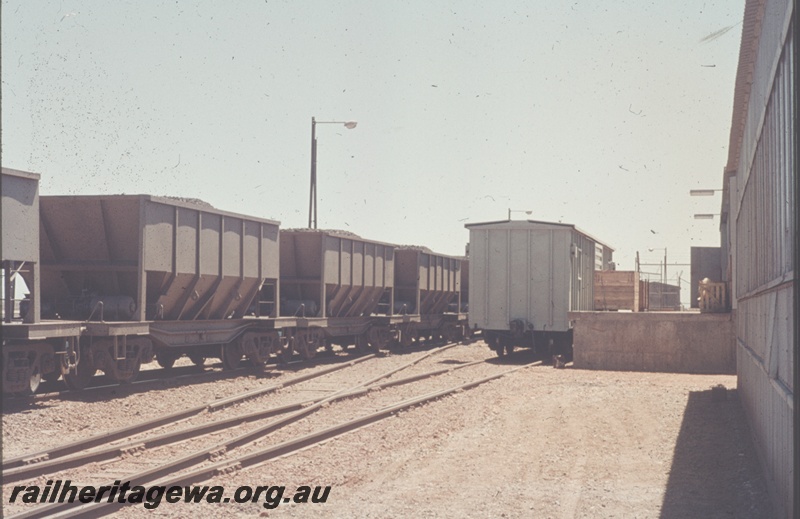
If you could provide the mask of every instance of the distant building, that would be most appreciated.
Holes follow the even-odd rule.
[[[796,99],[797,53],[794,38],[797,27],[797,14],[791,0],[746,0],[739,60],[735,88],[728,160],[724,173],[721,218],[722,270],[729,283],[736,330],[738,390],[763,467],[769,489],[774,498],[778,517],[794,517],[800,510],[794,510],[793,463],[795,454],[793,441],[794,367],[797,345],[793,340],[796,309],[793,292],[798,270],[794,253],[796,198],[796,179],[792,174],[798,146],[792,106]]]

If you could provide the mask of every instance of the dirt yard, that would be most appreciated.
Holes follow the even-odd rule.
[[[284,504],[267,510],[262,502],[241,504],[161,504],[152,514],[157,517],[209,516],[214,517],[384,517],[633,518],[771,518],[773,512],[737,395],[736,377],[590,371],[534,366],[472,390],[450,396],[253,469],[220,476],[204,485],[223,485],[228,496],[240,485],[284,485],[288,496],[300,485],[331,485],[327,503]],[[723,400],[712,398],[711,388],[721,383],[728,389]],[[143,511],[140,504],[119,512],[122,517],[138,517]],[[517,363],[528,359],[524,353],[514,356]],[[486,348],[481,342],[464,348]]]
[[[361,517],[658,518],[770,518],[772,511],[735,388],[735,377],[558,370],[545,366],[531,368],[486,386],[436,402],[319,447],[238,476],[225,484],[253,484],[257,481],[334,485],[327,503],[283,506],[268,512],[269,517]],[[728,388],[725,401],[713,401],[710,389],[720,383]]]

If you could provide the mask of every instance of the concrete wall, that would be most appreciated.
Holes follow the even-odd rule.
[[[574,321],[574,367],[584,369],[688,373],[736,374],[736,361],[731,314],[713,314],[658,312],[637,313],[577,312],[569,314]]]
[[[691,247],[691,265],[690,306],[693,308],[699,308],[699,283],[702,279],[707,278],[714,282],[720,282],[725,281],[722,272],[721,247]]]

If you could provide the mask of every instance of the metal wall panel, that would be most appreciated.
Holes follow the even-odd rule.
[[[237,277],[241,275],[242,267],[241,263],[242,259],[241,253],[242,251],[243,223],[241,219],[225,216],[223,219],[223,229],[221,254],[222,268],[221,272],[223,276],[233,276]]]
[[[556,308],[567,306],[568,295],[564,289],[559,292],[555,290],[555,283],[565,288],[567,279],[566,275],[559,275],[558,268],[567,258],[565,251],[560,250],[561,254],[554,254],[560,248],[557,231],[547,230],[531,230],[527,231],[529,256],[527,263],[528,267],[520,273],[520,283],[524,279],[528,279],[528,312],[523,317],[534,324],[535,329],[539,330],[554,329]],[[556,261],[557,256],[561,256],[560,261]],[[566,274],[565,269],[560,270]]]
[[[790,20],[790,12],[788,0],[765,0],[762,15],[745,19],[746,31],[753,41],[742,41],[743,51],[756,44],[751,87],[736,177],[729,181],[731,219],[729,241],[723,240],[732,250],[733,297],[737,323],[737,369],[742,400],[760,453],[765,465],[767,480],[777,496],[779,515],[791,517],[793,513],[791,461],[793,457],[792,424],[793,380],[794,372],[793,323],[796,310],[792,290],[794,255],[794,201],[793,148],[797,133],[793,125],[794,35]],[[748,0],[750,12],[757,1]]]
[[[204,276],[218,276],[220,268],[220,238],[222,230],[222,217],[219,215],[202,213],[200,216],[201,220],[199,254],[200,274]]]
[[[2,168],[2,260],[24,261],[39,262],[39,200],[38,189],[39,179],[38,175]]]
[[[143,200],[140,202],[146,204],[145,210],[144,235],[145,261],[144,270],[169,272],[173,270],[173,239],[175,216],[175,208],[166,205],[149,203]]]
[[[764,110],[773,88],[775,64],[779,57],[777,50],[783,48],[783,39],[787,32],[787,13],[792,0],[766,0],[764,3],[756,53],[749,100],[747,110],[738,171],[744,176],[739,181],[746,181],[754,155],[764,116]]]
[[[744,188],[736,222],[737,242],[737,280],[736,295],[740,298],[755,291],[792,270],[793,262],[793,213],[796,205],[791,192],[794,180],[791,167],[792,155],[792,144],[796,134],[791,121],[791,105],[789,101],[792,84],[789,82],[791,47],[783,54],[777,69],[773,95],[769,100],[764,114],[763,129]]]
[[[198,265],[197,257],[199,213],[185,208],[177,208],[177,225],[175,241],[175,249],[181,252],[176,257],[176,267],[177,271],[189,274],[196,274]]]
[[[469,327],[484,327],[488,320],[488,283],[486,267],[488,263],[488,230],[471,229],[469,243],[470,264],[469,275],[470,298],[469,319]],[[482,269],[476,273],[475,266],[480,264]]]
[[[39,231],[40,227],[39,184],[39,175],[6,168],[2,168],[2,202],[0,206],[1,213],[2,233],[0,256],[2,260],[4,300],[2,304],[3,322],[11,322],[20,303],[15,300],[16,284],[14,271],[23,277],[29,293],[30,303],[27,314],[21,316],[26,323],[35,323],[40,321],[40,284],[41,280],[40,267],[40,246]]]
[[[482,276],[487,287],[487,299],[485,303],[487,310],[487,317],[486,322],[478,325],[482,328],[497,330],[508,330],[510,312],[508,295],[510,271],[508,249],[508,231],[489,231],[489,248],[486,263],[473,270],[474,274]]]

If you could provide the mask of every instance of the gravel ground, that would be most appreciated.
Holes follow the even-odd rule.
[[[251,469],[220,476],[203,484],[224,486],[230,497],[238,486],[285,485],[285,498],[301,485],[332,486],[326,503],[284,504],[269,510],[262,502],[241,504],[160,504],[153,515],[161,517],[505,517],[725,517],[769,518],[772,512],[735,388],[736,377],[587,371],[535,366],[475,388],[415,408],[383,421]],[[5,456],[60,444],[92,431],[119,427],[143,415],[155,416],[206,398],[225,396],[275,381],[243,376],[230,380],[132,396],[104,403],[56,402],[3,416]],[[510,368],[494,363],[467,368],[422,383],[385,390],[336,404],[261,441],[261,448],[408,397]],[[250,412],[253,408],[324,395],[405,363],[419,353],[410,353],[364,362],[359,369],[333,374],[215,414]],[[398,374],[393,378],[492,356],[486,345],[478,343],[452,349]],[[110,480],[124,478],[124,471],[133,469],[139,460],[122,460],[116,465],[79,473],[81,478],[102,474]],[[188,443],[158,449],[160,458],[187,454],[194,448]],[[714,401],[710,388],[721,383],[728,388],[726,400]],[[143,511],[140,504],[119,512],[120,517],[136,517]],[[21,510],[4,505],[7,513]]]

